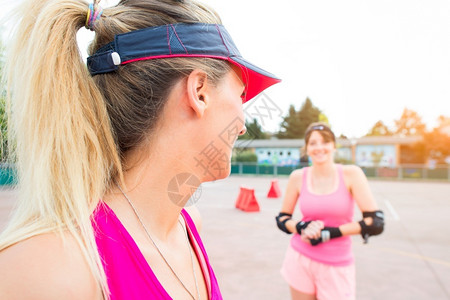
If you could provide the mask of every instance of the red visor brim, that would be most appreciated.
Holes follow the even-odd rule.
[[[245,92],[245,98],[243,98],[243,103],[247,102],[256,96],[269,87],[277,83],[281,82],[281,79],[277,78],[271,74],[257,67],[252,65],[246,61],[242,60],[229,59],[229,62],[241,68],[243,80],[246,87]]]

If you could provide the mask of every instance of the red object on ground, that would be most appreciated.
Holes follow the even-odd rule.
[[[267,197],[268,198],[277,198],[281,197],[281,192],[278,184],[278,180],[272,180],[271,182],[271,186],[268,192]]]
[[[241,186],[240,188],[240,192],[236,201],[235,206],[237,208],[242,210],[246,212],[259,212],[260,208],[257,200],[255,196],[254,189],[246,188]]]

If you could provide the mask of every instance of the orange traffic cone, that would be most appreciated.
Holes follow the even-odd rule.
[[[247,188],[243,187],[240,187],[240,192],[236,201],[235,206],[237,208],[242,210],[246,212],[259,212],[260,208],[255,196],[254,191],[254,189]]]
[[[278,184],[278,180],[272,180],[271,182],[271,186],[268,192],[267,197],[268,198],[277,198],[281,197],[281,192]]]
[[[240,191],[237,199],[236,200],[235,204],[235,208],[240,209],[242,208],[242,203],[244,199],[242,198],[244,198],[246,193],[242,190],[245,188],[241,187],[240,186]]]

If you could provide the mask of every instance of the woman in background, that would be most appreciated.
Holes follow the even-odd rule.
[[[10,126],[13,135],[19,178],[19,204],[7,228],[0,237],[0,299],[222,299],[217,282],[197,230],[199,223],[195,210],[191,216],[183,207],[200,183],[229,176],[231,149],[238,135],[245,132],[242,104],[280,79],[252,65],[243,59],[214,11],[194,1],[148,0],[123,0],[117,5],[102,11],[97,2],[90,4],[76,0],[25,0],[17,17],[17,26],[7,59],[12,119]],[[95,33],[86,67],[82,61],[77,45],[76,34],[83,25]],[[235,133],[227,140],[220,135],[225,131]]]
[[[383,212],[379,210],[371,192],[366,177],[360,168],[356,166],[335,164],[333,160],[336,147],[335,135],[325,123],[313,123],[307,129],[305,135],[305,144],[306,152],[312,162],[312,166],[293,171],[290,176],[283,204],[280,213],[276,218],[278,228],[289,234],[294,233],[281,270],[283,276],[289,285],[293,300],[334,300],[355,299],[355,270],[350,235],[361,234],[367,243],[368,236],[380,234],[383,230],[384,222]],[[364,216],[360,222],[353,222],[354,205],[355,201]],[[302,220],[293,220],[292,215],[298,202]]]

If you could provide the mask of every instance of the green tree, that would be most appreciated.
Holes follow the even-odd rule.
[[[304,138],[305,133],[307,128],[310,124],[314,122],[318,122],[320,119],[321,114],[321,110],[313,105],[310,99],[308,97],[303,104],[298,114],[298,116],[301,122],[301,127],[300,129],[302,133],[300,137],[300,138]],[[322,118],[327,121],[327,117],[323,114]]]
[[[280,126],[280,130],[277,134],[277,137],[281,139],[297,139],[304,138],[305,132],[307,128],[311,123],[319,121],[321,114],[320,109],[314,106],[309,98],[307,98],[298,112],[292,104],[290,107],[288,113],[284,118]],[[327,120],[326,116],[322,114],[322,118]]]
[[[3,82],[2,77],[4,69],[4,48],[1,38],[0,40],[0,128],[1,132],[0,137],[0,162],[6,161],[8,154],[7,124],[6,101],[6,91],[5,86]],[[0,31],[0,38],[1,36],[1,29]]]
[[[326,116],[322,111],[319,115],[318,121],[321,122],[322,122],[329,125],[329,121],[327,116]]]
[[[392,135],[392,133],[386,125],[380,120],[379,119],[369,131],[366,135],[367,136],[388,136]]]
[[[7,132],[7,117],[5,109],[5,99],[3,94],[4,93],[0,94],[0,128],[1,132],[0,139],[0,162],[2,162],[6,161],[8,154],[7,156],[8,151]]]
[[[247,150],[245,151],[239,152],[239,153],[232,157],[231,161],[234,162],[257,162],[258,160],[257,155],[253,152],[249,150]]]
[[[405,108],[399,120],[395,120],[396,129],[395,133],[401,136],[418,136],[424,134],[426,127],[418,113],[412,110]]]
[[[263,131],[261,127],[256,118],[255,117],[251,123],[247,121],[246,120],[245,125],[247,130],[246,133],[238,138],[239,139],[266,139],[268,138],[268,134]]]
[[[276,134],[277,137],[281,139],[287,139],[300,138],[301,134],[300,127],[301,127],[301,123],[299,118],[298,117],[298,113],[295,108],[294,105],[290,105],[289,109],[288,114],[284,117],[280,127],[281,127],[280,131]]]

